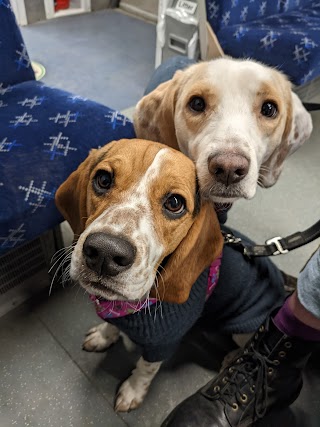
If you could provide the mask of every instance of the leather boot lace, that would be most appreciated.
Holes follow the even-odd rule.
[[[242,404],[246,404],[250,403],[250,399],[248,395],[242,392],[241,389],[245,384],[248,384],[247,389],[251,391],[254,400],[252,417],[254,421],[264,416],[267,410],[268,388],[268,373],[271,365],[276,365],[276,363],[258,351],[253,346],[249,346],[228,370],[231,375],[224,376],[221,383],[225,384],[221,388],[215,383],[214,389],[215,394],[213,398],[221,401],[231,406],[235,412],[239,409],[238,403]],[[242,419],[242,415],[236,425],[240,425]],[[269,353],[267,347],[265,347],[265,354]]]

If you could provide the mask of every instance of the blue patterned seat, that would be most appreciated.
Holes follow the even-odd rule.
[[[207,16],[209,22],[216,34],[225,53],[234,57],[250,57],[278,68],[290,77],[292,82],[297,85],[302,85],[320,75],[320,1],[300,0],[206,0]]]
[[[29,241],[57,225],[63,220],[54,203],[54,195],[57,188],[88,154],[91,148],[97,147],[116,139],[135,137],[132,122],[117,111],[67,92],[47,86],[35,81],[29,57],[8,0],[0,0],[0,183],[0,255]]]

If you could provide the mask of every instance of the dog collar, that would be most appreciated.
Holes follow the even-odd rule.
[[[99,317],[106,321],[109,318],[113,318],[122,317],[128,315],[133,314],[144,309],[146,309],[157,302],[157,298],[151,298],[143,300],[136,301],[116,300],[106,300],[100,297],[90,295],[90,299],[95,303],[96,311]]]
[[[149,307],[158,302],[157,298],[150,298],[142,300],[136,301],[108,300],[102,298],[94,295],[90,295],[90,298],[95,304],[96,311],[99,317],[105,320],[112,318],[116,318],[125,316],[136,313],[142,310],[147,311]],[[222,254],[210,265],[209,270],[206,295],[206,301],[212,293],[218,281],[219,275],[219,271],[221,263]]]

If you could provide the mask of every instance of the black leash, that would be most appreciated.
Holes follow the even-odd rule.
[[[309,228],[301,232],[300,231],[283,238],[279,236],[270,239],[266,241],[265,245],[250,245],[242,241],[242,239],[235,236],[231,233],[222,232],[226,244],[233,246],[236,249],[242,252],[245,256],[252,257],[272,256],[287,253],[290,251],[300,247],[320,237],[320,220]]]

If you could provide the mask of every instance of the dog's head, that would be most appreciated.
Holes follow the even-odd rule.
[[[222,58],[192,65],[183,71],[177,71],[172,80],[162,84],[138,103],[134,120],[134,124],[137,136],[168,144],[174,148],[179,149],[196,163],[200,186],[203,195],[215,202],[232,202],[239,198],[251,199],[255,194],[257,185],[264,187],[270,187],[276,182],[281,172],[285,158],[292,153],[309,138],[312,130],[311,116],[304,108],[297,95],[292,92],[290,82],[279,71],[250,60],[237,60],[229,58]]]
[[[56,197],[57,207],[70,224],[76,236],[79,236],[72,255],[70,276],[91,293],[109,300],[138,300],[150,293],[165,301],[181,303],[187,299],[193,284],[199,275],[222,251],[222,238],[217,217],[210,203],[202,203],[197,188],[195,168],[193,162],[181,153],[161,144],[143,140],[123,140],[113,142],[98,150],[92,150],[88,157],[57,190]]]

